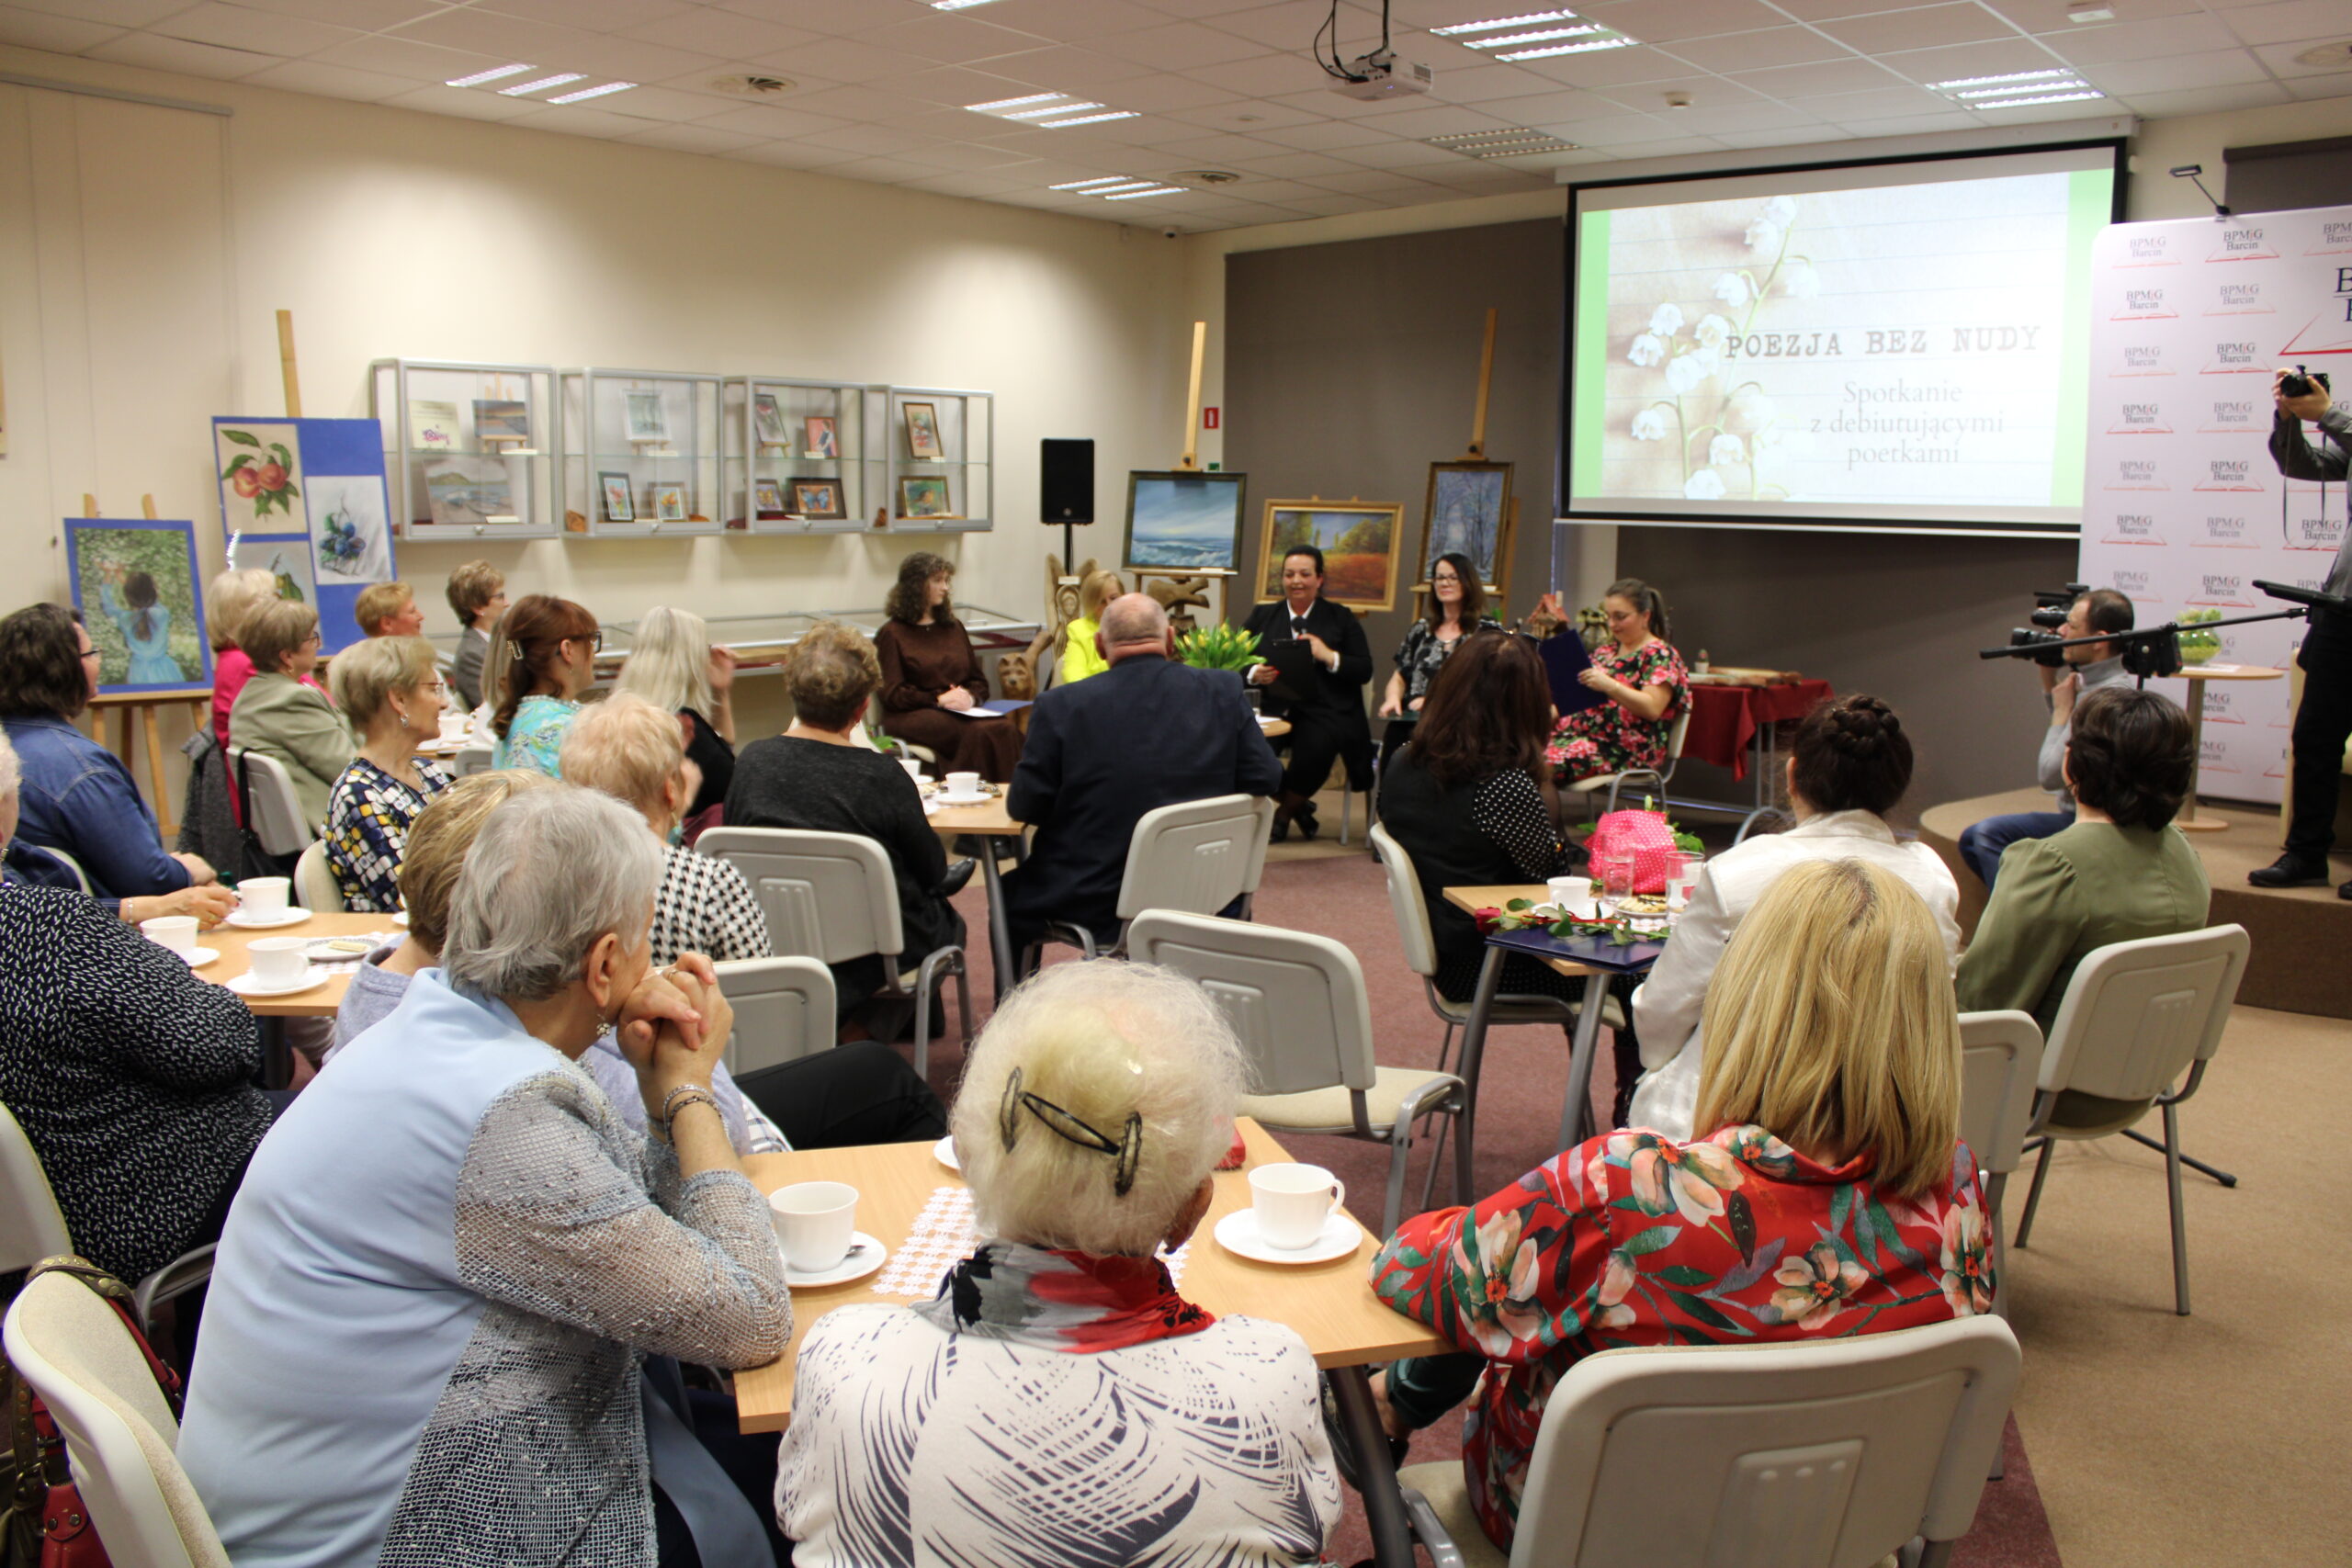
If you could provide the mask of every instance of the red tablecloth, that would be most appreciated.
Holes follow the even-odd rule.
[[[1744,780],[1748,773],[1753,738],[1762,725],[1803,717],[1834,693],[1828,682],[1806,680],[1792,683],[1758,688],[1693,684],[1690,689],[1693,716],[1684,741],[1683,756],[1730,769],[1735,779]]]

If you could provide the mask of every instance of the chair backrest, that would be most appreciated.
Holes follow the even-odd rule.
[[[24,1270],[41,1258],[74,1252],[70,1232],[40,1161],[18,1122],[5,1105],[0,1105],[0,1273]]]
[[[1519,1513],[1511,1564],[1658,1562],[1739,1568],[1788,1564],[1868,1568],[1920,1534],[1931,1542],[1956,1539],[1969,1529],[2007,1418],[2020,1363],[2018,1344],[2006,1321],[1985,1314],[1923,1327],[1810,1343],[1609,1350],[1578,1359],[1549,1393]]]
[[[1261,878],[1274,812],[1273,801],[1239,794],[1165,806],[1145,813],[1133,830],[1116,912],[1125,920],[1151,908],[1214,915],[1241,895],[1256,891]]]
[[[1670,773],[1683,752],[1695,705],[1686,692],[1678,716],[1670,730],[1668,743],[1666,772]]]
[[[1424,977],[1434,977],[1438,965],[1433,936],[1424,892],[1409,855],[1380,823],[1373,825],[1368,838],[1385,872],[1389,898],[1408,967]]]
[[[739,1077],[795,1061],[834,1046],[836,1029],[836,994],[831,974],[825,964],[811,957],[795,956],[729,961],[714,964],[721,992],[734,1010],[733,1033],[726,1052],[729,1071]]]
[[[9,1361],[44,1401],[64,1440],[78,1491],[111,1562],[143,1568],[227,1568],[229,1560],[191,1483],[175,1455],[178,1427],[137,1344],[117,1311],[84,1281],[71,1274],[50,1271],[31,1280],[8,1309],[1,1334]]]
[[[2032,1117],[2034,1092],[2044,1051],[2039,1025],[2028,1012],[2007,1010],[1961,1014],[1959,1021],[1962,1052],[1960,1134],[1973,1154],[1982,1175],[2007,1175],[2022,1164],[2024,1141]]]
[[[339,885],[326,861],[326,847],[323,840],[314,840],[304,848],[297,863],[293,878],[294,888],[300,907],[313,911],[341,912],[346,908]]]
[[[1219,918],[1154,909],[1136,917],[1127,930],[1128,952],[1133,960],[1171,967],[1202,984],[1227,1015],[1250,1060],[1253,1093],[1276,1096],[1336,1086],[1368,1090],[1375,1081],[1369,1000],[1363,972],[1351,950],[1327,937]]]
[[[751,886],[765,916],[773,952],[780,955],[811,957],[830,965],[877,953],[895,958],[904,946],[894,874],[888,855],[876,841],[859,835],[779,829],[718,827],[701,834],[695,850],[734,864]]]
[[[75,858],[64,851],[46,846],[36,846],[18,840],[18,847],[46,855],[59,863],[71,874],[84,896],[94,896],[94,889],[86,873]]]
[[[306,820],[290,775],[282,762],[260,752],[240,748],[232,749],[233,774],[238,781],[240,797],[244,801],[247,823],[259,840],[264,852],[274,856],[294,856],[317,837],[315,827]]]
[[[2101,1098],[2123,1100],[2154,1099],[2192,1065],[2214,1055],[2249,956],[2247,931],[2233,923],[2191,932],[2119,942],[2093,951],[2075,970],[2059,1007],[2040,1068],[2039,1087],[2046,1092],[2070,1089]]]
[[[491,771],[494,758],[494,748],[485,744],[469,744],[458,748],[451,759],[451,770],[453,778],[462,778],[475,773]]]

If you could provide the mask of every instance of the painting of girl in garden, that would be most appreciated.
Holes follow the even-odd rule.
[[[209,684],[211,676],[209,650],[203,626],[192,523],[68,518],[66,528],[74,599],[99,657],[99,691],[137,691]]]

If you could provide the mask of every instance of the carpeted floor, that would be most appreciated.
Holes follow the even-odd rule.
[[[2352,1370],[2342,1323],[2325,1303],[2352,1291],[2352,1253],[2338,1243],[2352,1202],[2352,1165],[2330,1156],[2333,1114],[2352,1100],[2352,1023],[2241,1007],[2202,1090],[2180,1113],[2189,1150],[2241,1174],[2233,1192],[2191,1174],[2187,1197],[2195,1316],[2171,1313],[2169,1236],[2161,1157],[2116,1140],[2059,1148],[2030,1250],[2013,1253],[2007,1274],[2012,1319],[2026,1350],[2026,1373],[2008,1436],[2007,1478],[1989,1486],[1954,1561],[1973,1568],[2054,1568],[2117,1564],[2347,1561],[2340,1518],[2341,1450],[2352,1429]],[[1368,979],[1380,1061],[1393,1065],[1431,1065],[1442,1030],[1403,961],[1376,862],[1326,840],[1275,847],[1256,907],[1261,921],[1333,935],[1358,953]],[[1566,1045],[1556,1030],[1522,1028],[1494,1032],[1480,1098],[1479,1191],[1498,1189],[1551,1154],[1566,1081]],[[1299,1138],[1295,1152],[1333,1168],[1357,1193],[1377,1193],[1386,1175],[1385,1150],[1340,1139]],[[957,899],[974,933],[976,1016],[988,1015],[984,908],[977,883]],[[1370,1554],[1353,1497],[1330,1560],[1352,1562]],[[931,1077],[951,1094],[963,1060],[960,1041],[934,1045]],[[1419,1436],[1414,1463],[1459,1452],[1456,1423]],[[1611,1085],[1604,1049],[1594,1096],[1605,1107]],[[2012,1231],[2026,1191],[2022,1175],[2008,1200]],[[1336,823],[1336,797],[1325,798],[1324,822]],[[1441,1177],[1434,1201],[1453,1201]]]

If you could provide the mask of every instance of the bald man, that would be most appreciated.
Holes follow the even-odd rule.
[[[1282,769],[1248,704],[1240,677],[1233,671],[1193,669],[1178,661],[1165,610],[1148,595],[1135,592],[1112,601],[1102,611],[1095,640],[1110,668],[1087,681],[1049,689],[1037,700],[1007,801],[1012,816],[1039,829],[1025,862],[1005,880],[1016,952],[1042,939],[1048,919],[1084,926],[1105,946],[1118,939],[1117,901],[1133,829],[1145,813],[1163,806],[1236,793],[1269,796],[1279,787]]]

